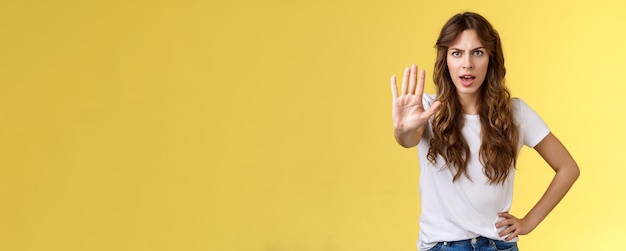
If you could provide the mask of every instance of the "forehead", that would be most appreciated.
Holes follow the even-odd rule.
[[[468,29],[461,32],[449,47],[449,49],[472,49],[480,47],[484,46],[482,44],[482,43],[479,38],[477,32],[473,29]]]

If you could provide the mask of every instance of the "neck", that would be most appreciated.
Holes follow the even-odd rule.
[[[479,101],[478,95],[458,94],[461,106],[462,106],[464,114],[473,115],[479,114],[478,111],[478,99]]]

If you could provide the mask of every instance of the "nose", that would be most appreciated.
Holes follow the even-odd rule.
[[[468,53],[464,55],[463,59],[463,63],[462,65],[463,69],[472,69],[473,67],[473,63],[471,57],[472,56]]]

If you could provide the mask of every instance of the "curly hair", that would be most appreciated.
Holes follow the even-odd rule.
[[[487,20],[478,14],[470,12],[454,15],[443,27],[435,46],[437,53],[433,76],[437,91],[437,99],[441,101],[441,107],[434,116],[432,124],[433,133],[427,158],[434,165],[437,161],[437,155],[441,156],[445,162],[444,168],[456,167],[457,171],[453,179],[455,182],[462,174],[471,179],[467,173],[467,167],[470,156],[470,150],[467,142],[462,134],[465,119],[462,107],[447,65],[447,50],[464,30],[473,29],[478,35],[479,39],[489,55],[489,61],[486,77],[479,91],[479,100],[478,108],[481,126],[481,144],[479,154],[481,163],[484,167],[483,172],[489,180],[490,184],[503,183],[509,175],[511,167],[515,167],[517,156],[517,146],[519,139],[519,133],[513,117],[510,94],[505,85],[504,79],[506,72],[503,53],[500,38],[497,32]]]

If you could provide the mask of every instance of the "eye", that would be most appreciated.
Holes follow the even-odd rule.
[[[461,56],[461,52],[459,51],[453,51],[451,54],[452,56],[457,57]]]
[[[485,52],[481,50],[477,50],[472,53],[476,56],[482,56],[484,53]]]

